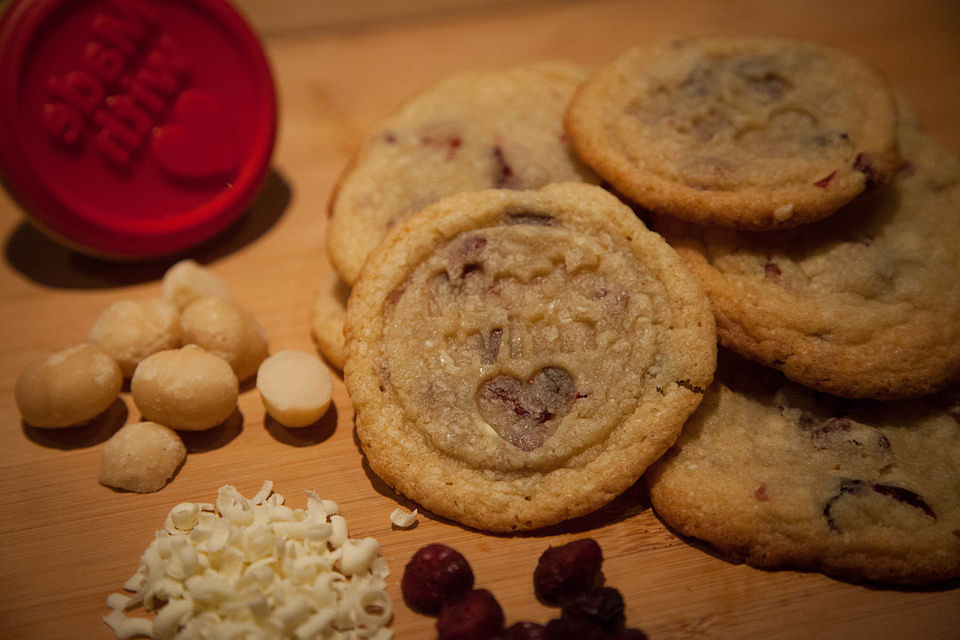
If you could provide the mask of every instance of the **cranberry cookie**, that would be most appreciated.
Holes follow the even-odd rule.
[[[350,287],[331,268],[322,278],[315,294],[310,317],[311,334],[318,349],[326,361],[335,368],[342,371],[346,355],[345,343],[343,331],[347,300],[350,294]]]
[[[960,394],[956,388],[918,400],[885,402],[842,399],[799,386],[722,350],[717,378],[672,448],[645,476],[654,510],[671,527],[685,535],[703,539],[724,554],[758,567],[797,567],[849,578],[908,584],[928,583],[960,576]]]
[[[328,251],[334,266],[347,283],[354,283],[365,258],[390,228],[420,209],[442,197],[464,191],[489,188],[534,189],[554,182],[573,181],[598,182],[598,178],[571,152],[563,127],[562,114],[575,88],[587,77],[586,69],[562,63],[543,63],[498,70],[467,72],[450,77],[413,98],[395,114],[385,119],[366,137],[355,160],[343,176],[331,204],[331,218],[328,229]]]
[[[349,298],[345,328],[348,352],[344,377],[357,417],[357,434],[372,469],[392,487],[440,515],[483,530],[506,531],[541,527],[592,511],[624,491],[671,445],[711,379],[715,364],[715,328],[707,299],[674,252],[658,235],[647,230],[628,207],[599,187],[569,183],[550,185],[538,191],[487,190],[454,195],[428,207],[392,231],[367,262]]]
[[[847,54],[817,44],[776,39],[715,37],[673,41],[634,49],[598,72],[578,90],[566,114],[565,124],[577,153],[605,179],[639,205],[691,221],[740,228],[763,229],[792,226],[828,216],[870,186],[887,181],[896,166],[896,104],[881,75]]]
[[[660,215],[653,225],[673,245],[702,282],[714,306],[721,343],[748,358],[781,370],[793,381],[837,395],[883,399],[913,397],[937,391],[960,375],[960,160],[914,128],[903,127],[900,136],[905,160],[890,186],[872,198],[859,200],[826,219],[787,231],[752,232],[702,228]]]

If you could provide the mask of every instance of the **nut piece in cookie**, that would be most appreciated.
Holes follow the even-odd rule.
[[[872,198],[857,201],[824,220],[788,230],[760,232],[708,229],[657,215],[653,227],[665,236],[702,282],[715,310],[720,342],[745,357],[779,369],[792,381],[844,397],[887,399],[915,397],[937,391],[960,375],[960,159],[914,128],[904,127],[900,135],[905,161],[890,185]]]
[[[897,166],[896,136],[897,116],[895,100],[881,75],[850,55],[817,44],[779,39],[713,37],[673,41],[635,48],[593,75],[575,94],[564,121],[576,152],[601,176],[638,205],[694,222],[750,229],[789,227],[828,216],[866,189],[888,181]]]
[[[669,526],[686,535],[701,538],[726,555],[759,567],[792,567],[817,570],[844,578],[907,584],[931,583],[960,576],[960,473],[956,461],[960,455],[960,396],[956,387],[923,399],[885,402],[841,399],[807,389],[722,350],[716,380],[670,451],[645,474],[654,510]]]
[[[567,183],[532,191],[492,190],[465,193],[437,202],[391,232],[366,264],[348,302],[345,332],[349,347],[344,379],[357,413],[357,432],[371,468],[392,487],[439,514],[480,529],[504,531],[541,527],[595,510],[627,488],[673,441],[713,375],[716,333],[706,298],[671,248],[657,235],[647,230],[628,207],[597,186]]]

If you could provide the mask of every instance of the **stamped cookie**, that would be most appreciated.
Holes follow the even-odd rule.
[[[576,92],[564,119],[575,149],[604,179],[641,206],[695,222],[739,228],[762,229],[793,226],[827,216],[872,185],[886,182],[896,168],[896,103],[881,75],[851,56],[817,44],[777,39],[712,37],[667,42],[633,49],[597,73]]]
[[[575,88],[588,76],[585,68],[561,63],[543,63],[498,70],[467,72],[450,77],[417,95],[391,116],[382,121],[365,139],[355,160],[342,177],[330,208],[331,218],[328,229],[328,251],[333,264],[347,283],[353,284],[367,254],[391,228],[420,209],[442,197],[464,191],[489,188],[534,189],[555,182],[573,181],[596,182],[600,180],[572,153],[563,128],[562,114]]]
[[[347,301],[350,294],[350,287],[331,269],[322,277],[316,292],[311,310],[310,324],[312,336],[319,351],[329,364],[342,371],[346,355],[345,342],[343,331]]]
[[[644,475],[655,511],[668,525],[683,534],[702,539],[723,553],[760,568],[798,567],[847,578],[909,584],[929,583],[960,576],[960,394],[956,388],[918,400],[884,402],[844,399],[812,391],[722,350],[716,380],[671,450]]]
[[[597,186],[566,183],[531,191],[490,190],[458,194],[428,207],[389,234],[365,266],[349,300],[345,329],[348,346],[345,381],[357,414],[357,432],[371,468],[392,487],[436,513],[482,530],[506,531],[541,527],[592,511],[628,488],[674,441],[686,417],[694,410],[715,369],[715,330],[708,302],[677,256],[659,236],[647,230],[627,206]]]
[[[751,359],[780,369],[792,380],[835,395],[884,399],[913,397],[939,390],[960,374],[960,160],[915,129],[904,127],[899,135],[905,160],[891,184],[875,197],[854,202],[827,219],[790,230],[761,232],[706,229],[660,216],[653,225],[674,246],[703,284],[714,306],[721,343]]]

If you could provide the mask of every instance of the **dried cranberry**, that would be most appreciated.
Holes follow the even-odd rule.
[[[830,450],[867,451],[877,455],[881,455],[890,449],[889,439],[884,435],[865,425],[857,425],[845,418],[828,418],[817,425],[811,432],[811,442],[814,448],[819,451]]]
[[[459,281],[471,273],[482,271],[482,253],[488,241],[485,237],[478,235],[473,235],[451,245],[447,252],[446,258],[448,279],[452,281]]]
[[[456,599],[448,600],[441,609],[436,626],[439,640],[486,640],[491,638],[504,627],[504,614],[499,604],[491,593],[484,589],[470,590]]]
[[[496,186],[499,188],[509,187],[515,177],[515,173],[512,167],[506,160],[503,149],[499,146],[495,146],[493,152],[497,167]]]
[[[546,640],[547,638],[545,627],[537,623],[525,621],[515,623],[496,636],[496,640]]]
[[[439,150],[446,150],[446,160],[452,160],[455,156],[457,151],[462,145],[463,141],[458,135],[425,135],[421,137],[421,143]]]
[[[612,632],[605,637],[605,640],[647,640],[647,635],[641,630],[633,628],[624,628]]]
[[[481,361],[485,364],[495,364],[500,348],[503,330],[500,328],[494,328],[485,341],[481,336],[481,343],[480,347],[481,353]]]
[[[882,183],[884,177],[882,171],[876,166],[876,159],[872,154],[865,152],[861,152],[855,159],[853,167],[865,175],[865,187],[869,189]]]
[[[544,367],[527,381],[521,381],[509,375],[497,375],[481,384],[477,391],[476,401],[481,415],[499,435],[511,444],[525,451],[530,451],[539,447],[556,431],[560,419],[572,410],[576,393],[572,376],[562,367]]]
[[[586,620],[599,626],[608,631],[624,625],[624,602],[621,594],[617,589],[609,587],[601,587],[582,592],[572,597],[563,607],[562,616],[566,618],[577,618]]]
[[[541,556],[534,572],[534,588],[537,596],[548,603],[560,603],[565,599],[587,589],[593,587],[599,576],[603,557],[600,547],[594,539],[584,538],[556,547],[549,547]]]
[[[551,619],[546,626],[546,638],[549,640],[603,640],[604,634],[602,628],[584,619],[572,618]]]
[[[472,569],[466,559],[457,551],[445,545],[435,543],[425,546],[416,552],[406,566],[401,582],[401,590],[405,601],[412,608],[425,613],[436,613],[447,600],[457,596],[472,588],[474,580]]]
[[[822,422],[812,431],[810,436],[813,447],[819,451],[825,450],[830,448],[832,440],[842,439],[842,436],[837,437],[837,434],[851,431],[852,427],[852,423],[848,420],[844,418],[828,418]]]
[[[855,479],[842,478],[839,485],[838,492],[827,501],[822,512],[828,526],[831,531],[839,533],[840,530],[832,514],[832,509],[835,503],[843,496],[847,494],[860,495],[864,493],[865,482]]]
[[[822,188],[826,188],[837,173],[836,170],[825,177],[821,179],[814,183],[814,187],[815,186]]]
[[[832,510],[836,502],[846,495],[857,497],[863,497],[872,491],[918,509],[936,521],[937,515],[929,505],[921,496],[906,488],[883,484],[870,484],[857,479],[842,478],[837,493],[827,501],[823,510],[823,514],[831,531],[838,533],[842,532],[833,516]]]
[[[937,519],[936,513],[920,495],[910,490],[901,487],[877,483],[870,486],[874,491],[882,495],[890,497],[898,501],[920,510],[933,519]]]

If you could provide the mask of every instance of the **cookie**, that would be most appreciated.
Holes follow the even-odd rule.
[[[643,207],[694,222],[739,228],[764,229],[793,226],[828,216],[870,186],[886,182],[896,168],[896,102],[881,75],[853,57],[818,44],[777,39],[714,37],[673,41],[633,49],[591,77],[575,94],[564,119],[573,145],[582,158],[615,188]]]
[[[874,198],[859,200],[826,219],[790,230],[755,232],[703,228],[659,215],[653,225],[674,246],[706,288],[715,310],[721,343],[748,358],[783,371],[793,381],[836,395],[884,399],[913,397],[937,391],[960,375],[960,160],[914,128],[904,127],[900,135],[905,160],[891,184]]]
[[[531,191],[489,190],[459,194],[431,205],[390,233],[366,264],[348,302],[345,332],[348,348],[344,377],[357,417],[357,433],[371,468],[392,487],[435,513],[481,530],[507,531],[542,527],[595,510],[629,487],[673,443],[686,417],[695,409],[715,367],[715,330],[708,304],[700,288],[662,238],[646,229],[627,206],[599,187],[566,182]]]
[[[350,287],[331,268],[322,276],[312,304],[310,320],[311,334],[318,349],[326,361],[335,368],[342,371],[346,356],[345,341],[343,331],[347,301],[350,294]]]
[[[653,508],[663,521],[680,533],[703,540],[730,558],[759,567],[812,569],[843,578],[905,584],[931,583],[960,576],[960,391],[957,387],[923,399],[886,402],[844,399],[812,391],[722,350],[716,380],[671,450],[645,474]]]
[[[467,72],[452,76],[421,92],[391,116],[382,121],[365,139],[355,160],[342,177],[331,204],[327,246],[332,263],[347,283],[354,283],[365,258],[389,229],[415,212],[442,197],[464,191],[489,188],[534,189],[554,182],[573,181],[598,182],[598,178],[571,151],[562,125],[562,114],[575,88],[587,77],[586,69],[563,63],[543,63],[497,70]]]

